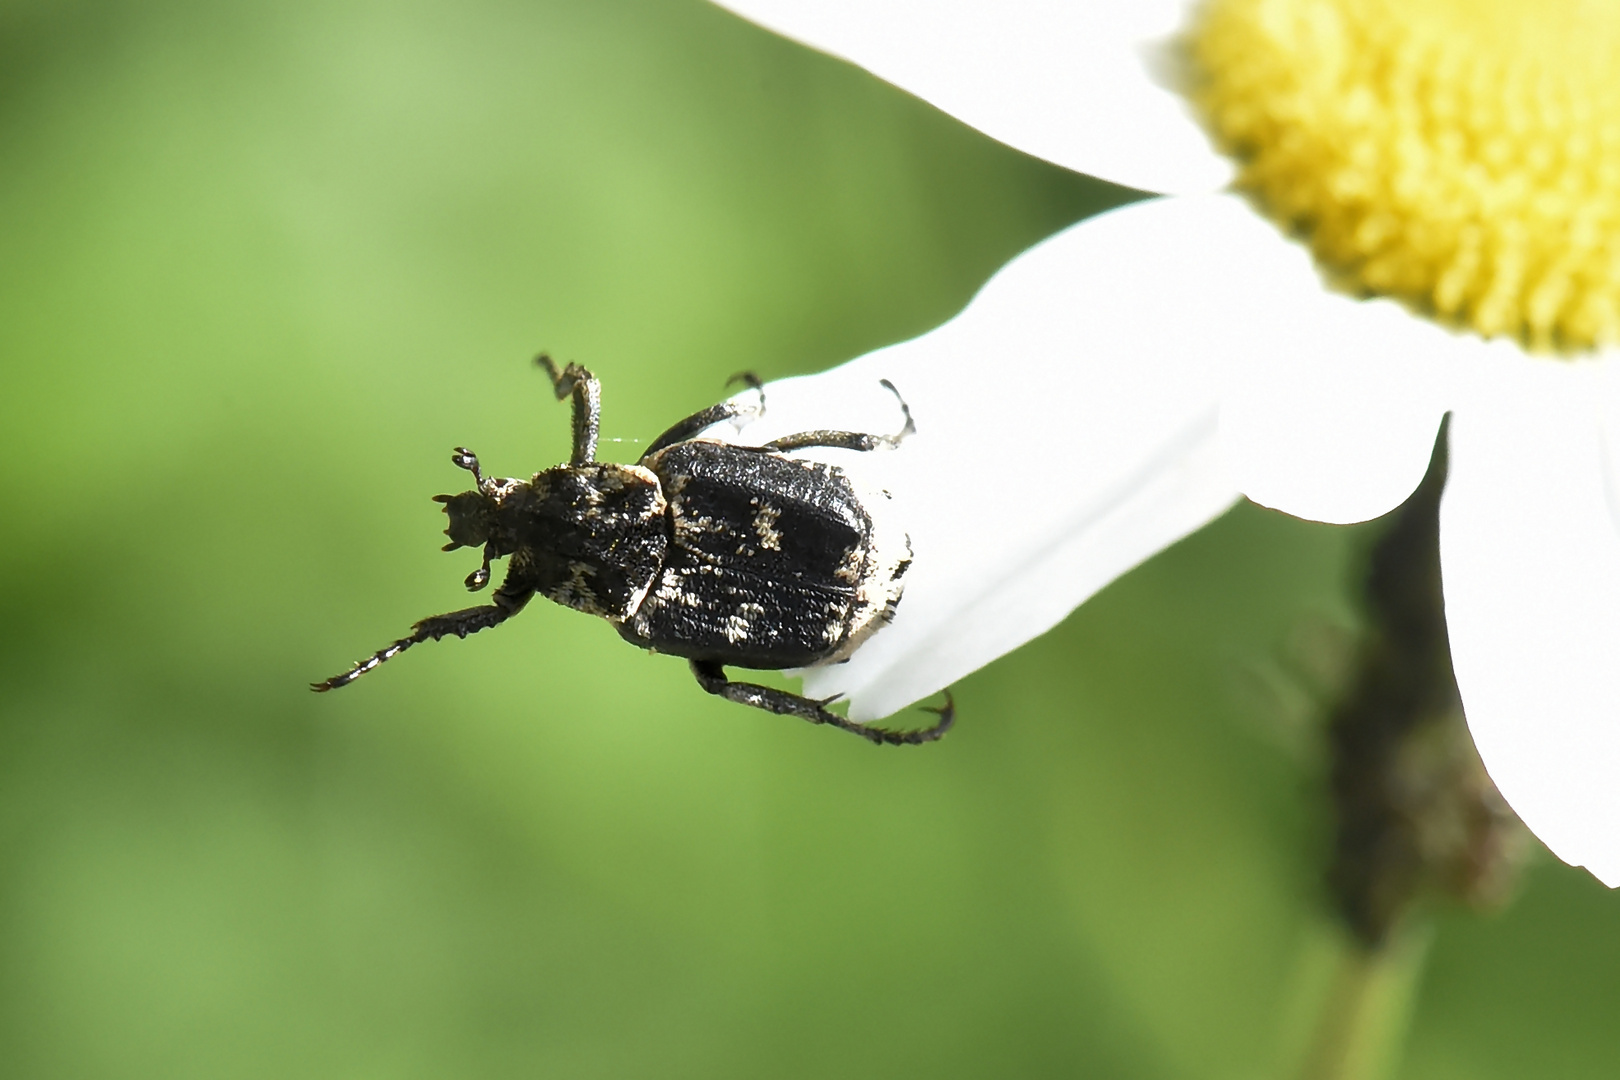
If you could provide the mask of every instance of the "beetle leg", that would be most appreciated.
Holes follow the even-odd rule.
[[[532,594],[532,590],[510,591],[504,586],[493,595],[494,603],[427,618],[415,624],[412,634],[399,640],[365,660],[357,663],[346,672],[310,686],[313,691],[324,692],[347,685],[417,643],[453,635],[464,639],[468,634],[497,625],[521,610]]]
[[[793,434],[764,444],[759,449],[781,452],[816,447],[826,447],[865,452],[898,445],[899,439],[893,436],[883,436],[835,430],[820,429]]]
[[[761,382],[753,372],[741,372],[727,380],[727,385],[738,382],[742,382],[758,393],[758,402],[752,408],[728,401],[711,406],[678,422],[653,441],[638,461],[644,461],[649,457],[673,444],[688,440],[710,426],[738,416],[752,414],[754,418],[763,415],[765,408],[765,397]]]
[[[730,701],[780,715],[794,716],[814,724],[826,724],[862,737],[875,744],[916,745],[937,740],[949,731],[954,721],[954,702],[948,690],[943,707],[924,710],[936,713],[940,719],[929,728],[906,731],[895,731],[855,723],[824,708],[838,697],[817,700],[756,684],[729,681],[725,674],[723,664],[712,661],[691,660],[690,665],[694,676],[705,691]]]
[[[600,420],[600,384],[591,372],[579,364],[570,362],[560,372],[550,356],[543,353],[536,357],[536,364],[543,367],[550,377],[558,400],[572,396],[573,437],[570,464],[576,466],[593,463],[599,436]]]
[[[904,424],[899,432],[893,435],[875,435],[836,430],[819,429],[795,434],[764,444],[763,449],[781,452],[812,447],[827,447],[866,452],[882,448],[894,448],[916,431],[909,407],[891,382],[884,378],[880,384],[895,395],[903,414]]]

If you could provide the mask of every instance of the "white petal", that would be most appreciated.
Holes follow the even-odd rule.
[[[1491,361],[1475,381],[1476,395],[1459,404],[1451,432],[1451,472],[1442,506],[1441,549],[1448,623],[1456,672],[1470,728],[1490,775],[1519,816],[1562,860],[1584,866],[1610,886],[1620,885],[1620,534],[1609,511],[1604,456],[1606,437],[1600,413],[1608,390],[1602,365],[1532,361],[1521,356],[1516,363]]]
[[[1405,500],[1425,473],[1440,420],[1450,401],[1455,380],[1487,345],[1476,339],[1453,334],[1389,301],[1359,301],[1325,290],[1306,253],[1292,244],[1257,242],[1233,253],[1232,269],[1254,290],[1264,309],[1250,310],[1245,354],[1235,359],[1232,384],[1222,410],[1221,431],[1230,469],[1243,493],[1255,502],[1307,519],[1337,523],[1362,521],[1387,513]]]
[[[1189,0],[753,0],[720,0],[721,5],[780,33],[853,62],[1011,146],[1075,170],[1144,190],[1171,193],[1212,191],[1224,187],[1233,175],[1229,162],[1215,152],[1182,98],[1150,69],[1166,67],[1167,41],[1183,23]]]
[[[899,427],[898,407],[877,381],[890,378],[911,406],[918,432],[898,450],[860,455],[832,450],[823,456],[890,488],[917,554],[896,619],[847,662],[807,673],[807,694],[848,693],[857,718],[883,716],[935,691],[1044,631],[1117,575],[1221,513],[1237,495],[1223,470],[1215,435],[1220,368],[1207,344],[1220,301],[1211,302],[1208,264],[1179,257],[1199,216],[1177,200],[1156,200],[1090,219],[1030,250],[1004,268],[958,318],[922,338],[879,351],[824,374],[770,384],[766,417],[745,431],[749,442],[825,426],[889,432]]]

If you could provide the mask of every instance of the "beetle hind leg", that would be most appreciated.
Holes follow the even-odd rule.
[[[690,665],[694,676],[705,691],[730,701],[780,715],[793,716],[814,724],[825,724],[859,736],[875,744],[902,745],[917,745],[937,740],[946,734],[954,724],[954,701],[947,689],[943,707],[926,709],[940,718],[928,728],[905,731],[896,731],[860,724],[831,712],[824,707],[838,697],[818,700],[752,683],[733,682],[727,678],[720,662],[693,660]]]

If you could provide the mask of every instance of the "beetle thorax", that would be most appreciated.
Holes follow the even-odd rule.
[[[504,500],[497,515],[500,525],[509,531],[516,550],[512,572],[523,575],[526,584],[557,603],[617,622],[638,606],[663,558],[667,540],[666,501],[657,477],[644,467],[607,463],[594,463],[580,466],[560,466],[540,473]]]

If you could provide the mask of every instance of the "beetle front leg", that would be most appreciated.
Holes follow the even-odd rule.
[[[557,399],[561,400],[572,395],[572,412],[573,434],[570,464],[576,466],[593,463],[599,437],[600,417],[600,383],[590,371],[577,363],[569,362],[560,372],[550,356],[543,353],[536,357],[536,363],[545,369],[552,381]]]
[[[317,692],[326,692],[346,685],[398,655],[415,644],[452,635],[462,638],[477,631],[498,625],[522,609],[532,594],[531,590],[510,591],[504,586],[493,596],[494,603],[427,618],[415,624],[412,634],[379,651],[369,658],[356,664],[346,672],[318,683],[311,684],[311,689]]]
[[[780,715],[794,716],[814,724],[826,724],[862,737],[875,744],[902,745],[917,745],[937,740],[949,731],[954,721],[954,700],[947,689],[943,707],[925,709],[938,715],[938,721],[929,728],[906,731],[896,731],[859,724],[829,711],[824,707],[837,697],[818,700],[756,684],[729,681],[719,662],[692,660],[690,664],[694,676],[705,691],[730,701]]]

